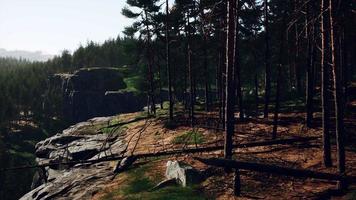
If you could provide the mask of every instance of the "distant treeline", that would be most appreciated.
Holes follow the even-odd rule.
[[[48,91],[49,77],[56,73],[72,72],[83,67],[119,67],[125,65],[133,65],[137,59],[137,39],[119,38],[106,41],[100,45],[90,41],[86,46],[81,46],[72,54],[65,49],[60,56],[56,56],[52,59],[45,62],[32,62],[23,59],[7,58],[0,58],[0,127],[5,128],[9,128],[9,123],[15,120],[26,119],[30,119],[39,123],[44,121],[45,117],[53,118],[54,117],[60,117],[61,109],[60,101],[61,95],[56,91]],[[46,104],[48,106],[43,106],[45,102],[51,102]]]

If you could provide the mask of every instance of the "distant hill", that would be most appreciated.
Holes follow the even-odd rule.
[[[7,49],[0,48],[0,57],[7,57],[18,58],[26,59],[30,61],[46,61],[49,59],[53,58],[53,55],[44,54],[40,51],[36,51],[34,52],[18,50],[11,51],[5,50]]]

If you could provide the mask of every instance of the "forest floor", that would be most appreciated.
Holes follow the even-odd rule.
[[[195,168],[202,171],[206,170],[210,167],[193,159],[193,156],[208,158],[213,157],[223,157],[222,150],[216,152],[159,157],[152,159],[139,160],[130,170],[119,175],[101,191],[95,195],[93,199],[210,199],[343,199],[356,199],[356,185],[351,185],[348,192],[339,196],[330,197],[329,191],[336,188],[336,182],[309,178],[294,178],[280,175],[241,170],[241,197],[233,197],[233,174],[226,173],[221,169],[214,169],[214,174],[201,183],[186,188],[172,187],[153,192],[149,190],[164,178],[167,160],[179,160],[191,165]],[[184,115],[178,115],[178,122],[173,125],[166,122],[166,110],[159,110],[156,118],[142,119],[126,125],[126,140],[130,142],[128,152],[135,154],[150,153],[171,150],[223,145],[224,137],[224,131],[214,129],[211,122],[218,114],[213,112],[207,113],[201,111],[197,112],[196,120],[197,124],[196,128],[191,128],[188,124]],[[316,136],[321,138],[307,143],[286,145],[275,145],[234,149],[234,159],[294,168],[311,170],[321,172],[337,173],[336,164],[336,151],[334,133],[332,139],[332,150],[333,168],[324,168],[322,161],[322,145],[321,141],[322,131],[320,124],[321,113],[315,113],[315,128],[307,128],[304,124],[305,112],[288,112],[280,114],[280,121],[278,129],[278,139]],[[234,144],[271,140],[272,127],[272,114],[268,120],[260,118],[248,118],[243,121],[238,121],[235,127]],[[347,137],[346,156],[346,174],[356,176],[356,120],[356,112],[350,112],[345,119]],[[134,118],[143,113],[119,115],[119,120]],[[352,106],[351,110],[356,108]]]

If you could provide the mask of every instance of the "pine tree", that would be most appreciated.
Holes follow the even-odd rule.
[[[235,91],[235,86],[233,78],[234,74],[235,50],[235,21],[236,17],[235,13],[236,9],[236,0],[228,0],[227,11],[228,9],[227,18],[227,30],[226,55],[227,53],[226,60],[227,65],[226,68],[226,94],[225,117],[225,122],[226,126],[225,135],[225,144],[224,155],[226,159],[232,159],[232,149],[234,130],[235,119],[234,118]]]
[[[320,21],[321,26],[320,30],[322,35],[321,36],[321,76],[322,74],[321,81],[322,79],[321,88],[321,92],[322,98],[321,96],[322,104],[322,116],[323,138],[323,158],[325,167],[329,167],[332,165],[331,156],[330,132],[330,114],[329,107],[330,103],[329,84],[329,79],[330,71],[328,63],[329,63],[329,56],[328,35],[327,30],[329,30],[329,23],[327,22],[328,16],[328,12],[324,12],[328,7],[328,0],[321,0],[321,14],[320,18],[321,22]]]
[[[166,0],[166,60],[168,84],[169,98],[169,118],[172,122],[173,118],[173,103],[172,84],[171,75],[170,56],[170,44],[169,27],[170,27],[169,20],[169,4],[168,0]]]
[[[264,118],[268,118],[270,98],[271,82],[271,76],[270,51],[270,47],[269,40],[270,42],[269,33],[269,17],[268,0],[264,0],[264,12],[265,22],[264,26],[265,30],[265,93],[264,112]]]
[[[142,33],[146,35],[146,51],[145,53],[147,61],[148,75],[147,74],[149,84],[149,88],[148,95],[150,111],[155,115],[156,114],[155,97],[154,77],[153,66],[153,56],[151,52],[152,51],[151,46],[151,31],[150,27],[153,23],[152,21],[153,15],[159,11],[159,6],[157,6],[158,0],[128,0],[126,2],[129,6],[137,8],[141,10],[141,12],[136,13],[130,10],[127,7],[123,8],[122,13],[125,17],[136,19],[141,15],[142,20],[136,21],[133,26]]]

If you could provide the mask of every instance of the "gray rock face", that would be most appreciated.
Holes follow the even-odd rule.
[[[123,171],[127,170],[127,168],[131,166],[137,159],[137,157],[133,156],[128,156],[121,160],[117,163],[115,168],[113,172],[115,173],[119,173]]]
[[[78,161],[102,158],[110,156],[121,155],[125,149],[126,145],[122,138],[124,136],[116,134],[112,135],[98,133],[89,133],[84,129],[95,129],[98,125],[108,123],[113,117],[104,117],[94,119],[74,125],[65,130],[61,133],[40,142],[36,146],[37,164],[55,163],[59,162]],[[90,199],[104,184],[109,182],[114,173],[112,167],[108,161],[95,164],[72,164],[69,166],[59,165],[43,168],[35,175],[33,185],[34,189],[21,198],[23,200],[61,199]]]
[[[190,184],[198,183],[202,178],[199,172],[196,170],[191,166],[181,162],[175,161],[168,161],[167,164],[166,173],[166,177],[168,180],[171,179],[176,179],[178,183],[185,187]]]
[[[83,68],[72,74],[55,74],[50,83],[50,85],[55,85],[54,88],[60,88],[62,94],[63,112],[64,118],[73,123],[84,121],[93,117],[106,116],[122,113],[134,112],[142,109],[146,102],[145,98],[132,92],[118,91],[127,87],[120,72],[114,68]]]
[[[41,185],[27,194],[20,199],[23,200],[33,200],[68,199],[79,199],[89,199],[99,190],[101,185],[109,181],[112,173],[109,166],[106,164],[98,164],[96,165],[92,165],[86,168],[82,167],[75,167],[70,170],[66,170],[59,172],[60,176],[54,177],[48,182]]]

